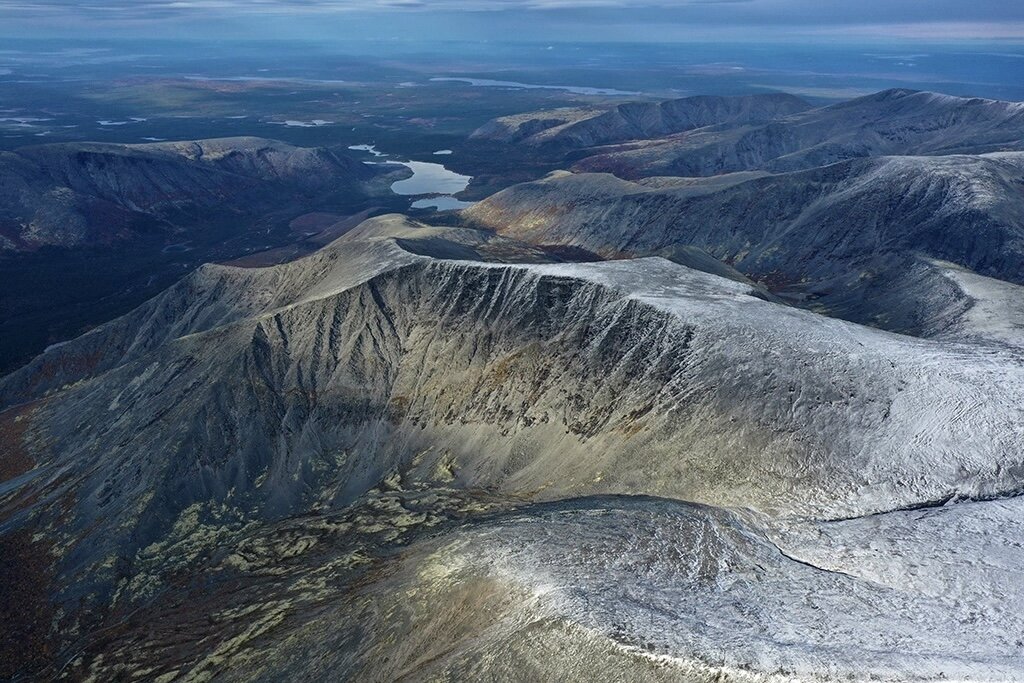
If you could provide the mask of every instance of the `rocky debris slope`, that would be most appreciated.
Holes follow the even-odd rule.
[[[195,210],[225,208],[240,214],[255,214],[281,202],[281,195],[312,194],[343,191],[364,192],[362,185],[380,172],[338,151],[322,148],[301,148],[280,142],[251,137],[130,145],[90,143],[73,143],[33,146],[0,154],[0,250],[30,250],[45,246],[76,247],[126,240],[141,233],[172,229],[175,224],[186,221]]]
[[[269,638],[289,654],[264,661],[261,675],[278,676],[317,645],[291,629],[329,604],[347,614],[331,648],[356,672],[402,634],[437,627],[436,643],[462,649],[451,672],[502,672],[502,654],[546,646],[509,624],[542,621],[575,647],[622,664],[622,644],[710,665],[711,673],[736,666],[761,674],[793,670],[814,673],[934,670],[1020,672],[978,634],[967,641],[965,614],[934,620],[942,605],[924,604],[909,617],[884,614],[914,600],[861,585],[846,599],[847,580],[780,556],[763,532],[918,507],[1016,496],[1023,487],[1024,364],[1012,349],[911,339],[771,303],[752,285],[695,271],[659,258],[588,264],[532,264],[534,249],[491,234],[431,228],[392,216],[371,220],[311,258],[267,269],[205,268],[138,310],[42,356],[26,369],[0,380],[0,429],[12,439],[0,496],[5,532],[31,532],[23,552],[41,558],[53,593],[32,605],[56,605],[50,644],[60,654],[90,648],[122,663],[176,643],[189,666],[212,669]],[[396,583],[424,599],[405,619],[402,605],[366,605],[350,587],[340,595],[310,575],[297,589],[311,601],[296,612],[267,585],[277,551],[299,558],[317,542],[300,540],[317,516],[355,510],[375,491],[439,491],[489,491],[498,507],[603,494],[643,494],[749,510],[749,521],[727,512],[641,506],[641,512],[567,512],[565,533],[517,520],[507,531],[461,530],[441,553],[451,567],[418,555],[358,579],[366,587],[396,571]],[[145,637],[128,615],[167,609],[192,620],[188,586],[266,590],[264,599],[223,615],[235,625],[204,641],[208,628]],[[459,629],[459,606],[506,615],[474,646],[446,629]],[[716,601],[716,636],[707,635],[694,602],[678,603],[677,573]],[[295,518],[293,540],[225,552]],[[931,623],[961,654],[941,657],[922,636],[906,641],[922,623]],[[430,502],[402,513],[393,499],[384,506],[400,514],[366,531],[434,517]],[[418,641],[391,666],[430,669],[429,643]],[[243,576],[234,582],[192,580],[226,562]],[[781,598],[783,587],[794,596],[820,595],[817,616]],[[552,613],[528,597],[548,587],[561,596]],[[763,605],[763,614],[726,638],[748,605]],[[608,546],[600,546],[606,515],[624,516]],[[664,582],[652,584],[658,554],[670,548]],[[128,650],[92,636],[98,629],[127,638]],[[651,537],[666,539],[642,555],[624,551]],[[828,666],[836,638],[851,650]],[[376,562],[363,552],[345,551],[353,563]],[[853,626],[830,626],[830,615],[842,614]],[[730,591],[738,572],[745,573],[743,592]],[[672,637],[651,640],[670,624]]]
[[[959,324],[972,302],[936,259],[988,277],[1024,284],[1024,153],[1014,152],[973,156],[891,157],[852,160],[817,169],[770,176],[746,173],[707,178],[663,178],[634,183],[605,174],[557,173],[539,181],[513,186],[462,212],[468,222],[525,242],[582,248],[610,258],[663,254],[670,257],[679,249],[699,250],[784,297],[829,314],[893,330],[932,336]]]

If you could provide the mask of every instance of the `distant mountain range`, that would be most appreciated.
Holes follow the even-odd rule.
[[[361,185],[381,172],[342,153],[322,148],[302,148],[260,138],[229,138],[223,139],[131,145],[87,143],[69,143],[28,147],[0,155],[0,250],[31,250],[44,246],[75,247],[113,243],[146,233],[184,236],[184,227],[200,218],[196,214],[211,209],[254,215],[279,207],[287,195],[305,195],[308,201],[318,192],[363,192]]]
[[[558,120],[552,112],[518,116],[513,122],[501,119],[478,130],[477,136],[506,138],[509,130],[527,129],[531,134],[521,139],[527,144],[541,144],[556,139],[575,152],[575,171],[610,172],[624,178],[655,176],[709,176],[748,170],[782,172],[811,168],[854,158],[884,155],[926,155],[978,153],[1024,149],[1024,103],[965,98],[901,89],[896,89],[813,110],[794,98],[767,95],[732,98],[690,98],[659,104],[622,105],[629,111],[647,112],[639,119],[660,121],[652,125],[619,125],[611,123],[630,120],[620,108],[588,118],[578,117],[559,126],[533,132],[540,124],[534,122]],[[701,116],[681,117],[679,125],[663,125],[657,114],[665,110],[700,110]],[[708,100],[718,106],[700,106]]]
[[[472,137],[570,150],[632,140],[660,137],[715,125],[744,125],[766,122],[810,109],[811,105],[795,96],[783,94],[767,94],[734,97],[698,96],[660,102],[630,102],[607,109],[564,109],[501,117],[476,130]]]

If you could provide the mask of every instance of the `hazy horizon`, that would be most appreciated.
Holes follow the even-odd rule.
[[[926,3],[909,0],[867,0],[851,4],[825,3],[808,0],[667,0],[644,2],[617,0],[447,0],[435,3],[418,0],[149,0],[89,0],[29,2],[22,0],[0,0],[1,35],[24,38],[79,37],[87,30],[89,40],[130,37],[181,40],[378,40],[395,39],[581,42],[686,42],[707,40],[770,41],[799,39],[877,41],[968,41],[977,40],[1024,41],[1024,4],[989,0],[940,0]]]

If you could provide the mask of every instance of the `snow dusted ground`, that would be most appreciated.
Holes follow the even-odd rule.
[[[1024,362],[1011,337],[1019,310],[1013,288],[947,268],[974,303],[949,337],[918,340],[768,301],[760,288],[654,258],[579,264],[538,264],[536,248],[488,233],[425,226],[396,215],[371,219],[307,259],[262,270],[207,266],[130,314],[56,348],[0,382],[0,402],[31,406],[18,421],[36,468],[19,485],[34,531],[53,545],[65,604],[109,600],[115,631],[67,669],[67,676],[176,676],[197,680],[398,680],[1024,680],[1024,527]],[[140,609],[139,626],[119,619]]]
[[[943,336],[962,339],[975,343],[992,342],[1024,351],[1024,287],[993,278],[984,277],[956,265],[942,262],[934,263],[943,269],[943,273],[959,287],[971,299],[972,304],[959,324]]]
[[[1024,681],[1024,617],[1018,588],[1023,580],[1019,501],[995,501],[879,515],[841,522],[781,524],[755,514],[643,497],[604,496],[530,505],[415,540],[377,572],[378,579],[345,600],[320,600],[317,610],[302,609],[316,581],[265,597],[272,606],[287,603],[299,621],[287,637],[264,641],[258,658],[238,649],[206,670],[232,680],[272,679],[285,662],[290,675],[312,679],[334,674],[378,680],[587,680],[768,682],[795,681]],[[316,551],[299,551],[299,563],[324,566]],[[248,619],[270,611],[257,609]]]
[[[729,670],[791,676],[797,679],[968,680],[1020,680],[1024,675],[1024,615],[1019,588],[1024,580],[1020,519],[1024,508],[1019,501],[973,503],[924,511],[887,514],[844,522],[808,524],[763,535],[756,520],[744,522],[742,514],[647,499],[589,500],[537,509],[459,536],[450,552],[467,563],[544,595],[549,611],[636,650],[682,665],[702,662]]]

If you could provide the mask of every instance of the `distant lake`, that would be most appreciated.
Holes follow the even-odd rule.
[[[392,191],[400,195],[414,195],[433,194],[452,195],[466,189],[473,177],[459,174],[446,168],[443,164],[427,162],[411,161],[389,161],[385,163],[404,165],[413,171],[413,177],[397,181],[390,186]]]
[[[394,182],[390,189],[396,194],[409,197],[428,195],[411,203],[410,208],[419,209],[427,209],[432,208],[439,211],[455,210],[469,207],[475,202],[466,202],[451,196],[466,189],[473,177],[459,174],[439,163],[416,161],[401,161],[389,159],[385,161],[368,161],[363,163],[402,165],[413,171],[411,177]],[[379,158],[390,156],[369,144],[349,145],[350,150],[364,152]]]
[[[510,81],[455,77],[436,77],[429,79],[433,82],[460,82],[479,87],[500,87],[524,89],[539,89],[562,90],[576,94],[589,95],[638,95],[642,93],[633,91],[628,91],[606,88],[599,88],[583,86],[547,85],[532,84]]]
[[[361,144],[357,145],[352,145],[348,147],[349,150],[358,151],[363,151],[371,154],[376,157],[384,157],[389,156],[377,150],[376,150],[375,146],[367,144]]]

